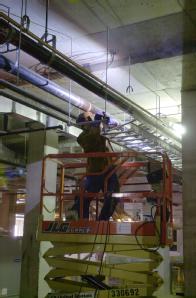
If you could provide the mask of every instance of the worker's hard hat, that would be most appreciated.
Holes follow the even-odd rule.
[[[90,112],[84,112],[80,114],[79,115],[76,120],[76,123],[87,122],[88,121],[92,121],[93,119],[92,113]]]

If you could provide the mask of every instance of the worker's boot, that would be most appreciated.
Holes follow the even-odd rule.
[[[105,221],[109,220],[111,216],[112,216],[118,202],[118,199],[113,197],[110,195],[109,195],[105,197],[103,206],[100,213],[99,218],[99,220],[105,220]]]

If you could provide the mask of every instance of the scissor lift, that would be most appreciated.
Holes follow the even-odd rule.
[[[61,154],[50,154],[43,159],[43,167],[41,189],[40,220],[38,235],[39,241],[49,241],[54,245],[42,256],[51,267],[51,271],[44,277],[52,291],[46,297],[86,298],[95,297],[101,298],[120,297],[151,297],[163,282],[156,269],[163,259],[157,250],[162,247],[172,244],[172,196],[171,163],[166,154],[157,153],[156,158],[158,162],[148,156],[148,158],[139,153],[129,152],[85,153]],[[86,170],[88,157],[105,157],[112,159],[113,171],[105,177],[104,191],[97,193],[86,193],[83,186],[85,178],[88,174]],[[112,194],[120,199],[120,211],[119,216],[117,211],[109,221],[98,221],[97,219],[104,196],[107,192],[107,180],[114,171],[118,176],[121,192]],[[142,184],[139,191],[135,191],[131,182],[133,178],[139,176],[145,178],[150,164],[155,164],[162,168],[163,176],[157,191],[150,187],[146,188],[147,183]],[[148,204],[150,208],[149,218],[133,218],[132,214],[127,213],[124,207],[138,202]],[[57,174],[55,191],[49,191],[46,183],[47,169],[47,162],[57,164]],[[73,205],[75,197],[80,197],[80,219],[74,218],[70,219],[69,208]],[[89,220],[83,218],[83,199],[91,200],[91,214]],[[54,209],[50,211],[46,205],[50,197],[54,202]],[[133,189],[128,191],[131,184]],[[92,173],[89,175],[98,175]]]

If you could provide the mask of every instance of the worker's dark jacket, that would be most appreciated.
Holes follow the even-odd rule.
[[[100,128],[98,127],[90,127],[86,129],[78,136],[77,141],[79,144],[83,149],[85,153],[92,152],[104,152],[108,151],[106,145],[106,138],[101,135],[100,134]],[[99,157],[97,158],[92,157],[88,158],[88,160],[87,173],[99,172],[103,171],[109,164],[109,159],[104,157]]]

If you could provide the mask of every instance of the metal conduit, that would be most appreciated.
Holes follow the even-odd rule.
[[[173,140],[179,148],[179,152],[181,149],[180,139],[167,127],[159,120],[144,109],[109,86],[97,78],[86,70],[58,51],[54,49],[49,45],[29,31],[26,30],[17,23],[3,13],[0,13],[0,43],[10,43],[16,46],[19,46],[20,28],[21,30],[21,41],[20,48],[24,51],[41,62],[50,66],[62,74],[67,76],[92,92],[114,104],[122,110],[131,114],[138,120],[146,125],[147,127],[155,129],[163,135]]]
[[[0,68],[1,68],[14,75],[19,75],[20,78],[24,80],[29,82],[35,86],[61,99],[85,111],[89,111],[95,114],[98,113],[98,114],[102,114],[104,112],[82,98],[66,90],[57,84],[46,78],[25,67],[20,65],[19,67],[14,63],[13,62],[2,55],[0,55]],[[117,120],[110,117],[110,123],[113,125],[117,125],[119,124]]]

